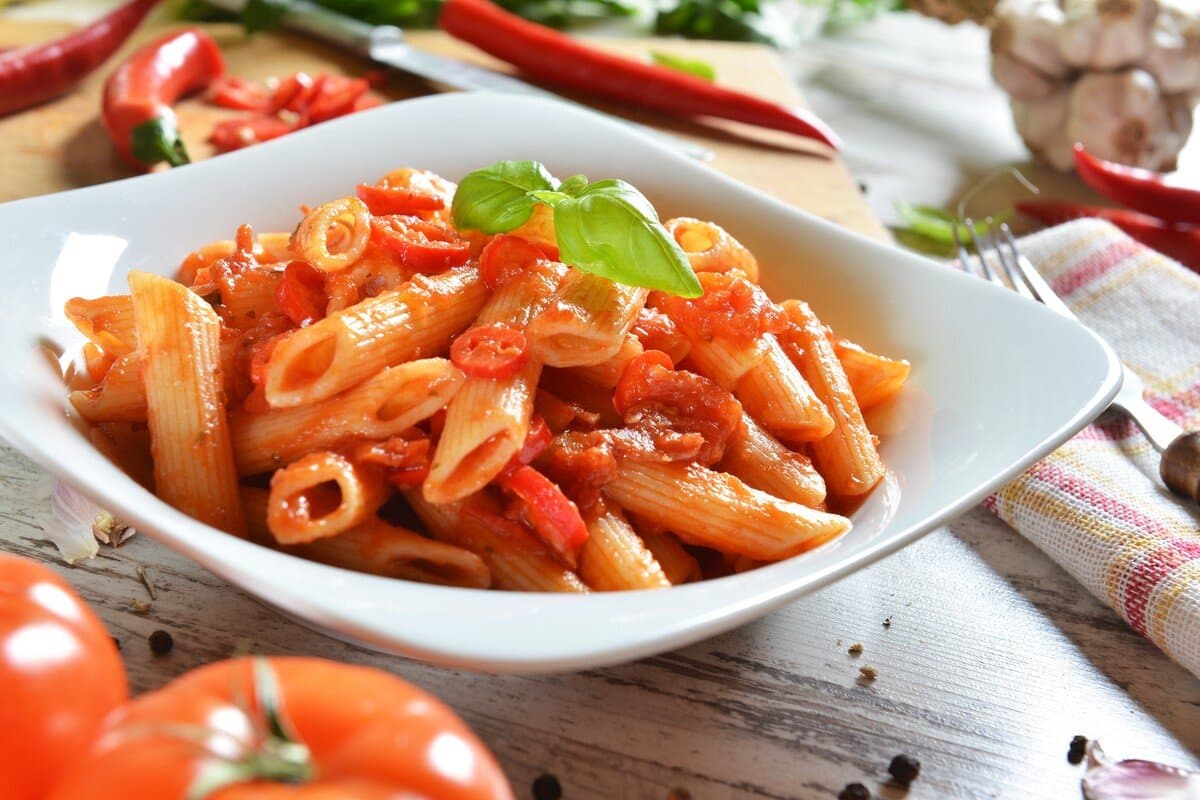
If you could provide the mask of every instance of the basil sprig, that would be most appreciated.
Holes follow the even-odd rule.
[[[589,182],[585,176],[577,175],[558,182],[538,161],[504,161],[468,174],[460,184],[453,200],[452,215],[455,226],[493,234],[513,231],[529,219],[538,203],[552,207],[559,256],[563,263],[623,284],[658,290],[686,297],[698,297],[704,292],[682,249],[662,225],[652,204],[633,185],[614,179]]]

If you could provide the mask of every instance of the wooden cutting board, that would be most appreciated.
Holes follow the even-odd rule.
[[[787,202],[869,235],[884,239],[888,235],[868,207],[854,181],[840,160],[827,157],[820,148],[795,137],[722,121],[694,122],[607,104],[592,104],[702,143],[716,154],[712,165]],[[102,83],[118,60],[112,60],[75,91],[51,103],[0,120],[0,201],[54,192],[133,175],[116,159],[98,119]],[[360,74],[369,67],[368,62],[312,40],[281,33],[247,37],[235,25],[205,25],[223,47],[229,74],[259,80],[300,70]],[[626,40],[601,39],[599,45],[641,59],[654,49],[706,60],[714,66],[721,83],[789,103],[802,102],[776,52],[759,45],[646,39]],[[190,99],[180,103],[177,110],[185,142],[195,160],[213,155],[204,140],[215,121],[233,113]],[[0,49],[50,39],[70,29],[60,24],[0,21]],[[411,42],[427,50],[496,67],[499,63],[469,46],[433,31],[412,33]],[[425,81],[392,71],[383,93],[396,100],[439,90]],[[166,22],[142,27],[118,58],[124,58],[132,48],[179,26]]]

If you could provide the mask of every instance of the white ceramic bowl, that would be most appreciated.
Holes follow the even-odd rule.
[[[623,661],[678,647],[744,623],[901,548],[967,508],[1074,433],[1106,405],[1117,389],[1118,370],[1112,352],[1084,327],[987,283],[853,234],[759,193],[607,119],[554,102],[484,94],[453,94],[407,101],[318,126],[274,142],[173,171],[0,205],[0,334],[0,431],[34,459],[146,533],[265,601],[329,633],[378,649],[451,665],[496,671],[533,672],[575,669]],[[913,361],[911,384],[888,412],[874,420],[892,476],[854,516],[855,528],[843,538],[810,553],[753,572],[661,591],[564,596],[451,589],[357,574],[291,557],[218,532],[177,512],[134,483],[99,454],[67,417],[59,355],[77,349],[82,339],[61,314],[67,298],[127,292],[124,273],[133,268],[171,274],[185,253],[202,243],[228,237],[245,221],[264,231],[292,228],[299,206],[350,193],[355,185],[404,164],[428,168],[453,178],[500,159],[539,159],[555,173],[624,178],[641,188],[665,216],[686,215],[716,220],[753,249],[763,267],[764,283],[773,296],[806,298],[827,323],[871,349]]]

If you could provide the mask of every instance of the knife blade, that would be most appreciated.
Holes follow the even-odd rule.
[[[625,125],[633,127],[678,151],[698,160],[709,160],[714,156],[710,150],[653,128],[593,109],[501,72],[415,48],[406,40],[403,30],[394,26],[373,26],[338,13],[306,0],[290,0],[280,23],[285,27],[354,51],[374,61],[455,89],[470,91],[489,91],[533,96],[584,108]],[[239,14],[244,6],[243,0],[210,0],[214,5]]]

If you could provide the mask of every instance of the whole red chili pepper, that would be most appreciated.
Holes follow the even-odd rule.
[[[837,136],[821,119],[801,108],[790,107],[721,87],[681,71],[636,61],[599,51],[559,32],[518,17],[487,0],[445,0],[438,25],[447,32],[511,64],[539,80],[674,114],[714,116],[792,133],[821,142],[837,150],[840,144]]]
[[[171,104],[183,96],[205,88],[223,73],[224,63],[216,41],[199,29],[187,29],[169,35],[146,46],[115,70],[105,85],[102,115],[103,123],[120,156],[132,166],[145,169],[163,160],[173,166],[189,163],[189,159],[179,134]]]
[[[1102,160],[1087,152],[1081,144],[1076,144],[1074,154],[1076,169],[1082,180],[1102,195],[1116,202],[1165,221],[1200,224],[1200,189],[1169,184],[1164,174]]]
[[[98,20],[77,31],[55,41],[29,47],[4,51],[0,56],[0,116],[44,102],[67,92],[114,54],[159,0],[131,0]]]
[[[1017,210],[1044,223],[1052,225],[1080,218],[1097,218],[1107,220],[1125,232],[1132,238],[1194,270],[1200,271],[1200,227],[1170,225],[1160,220],[1138,212],[1129,210],[1051,201],[1025,201],[1016,204]]]

